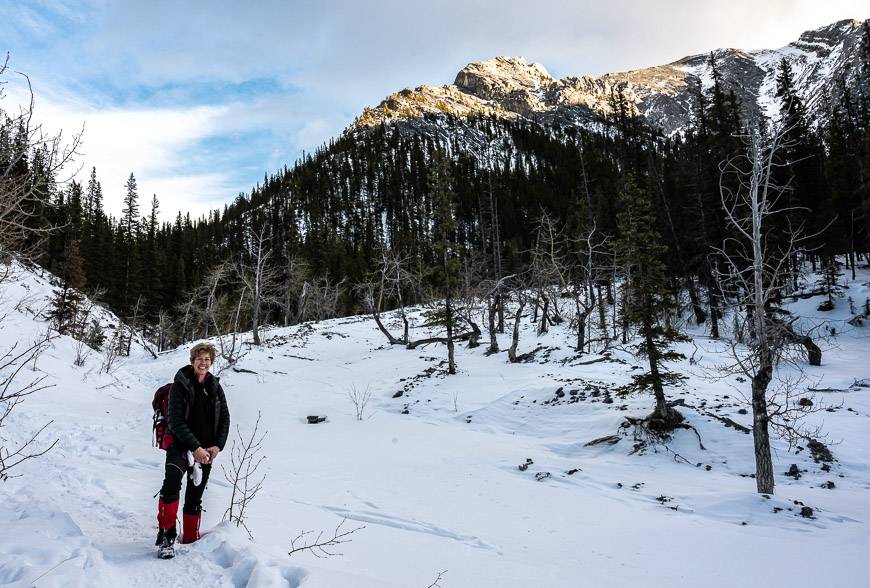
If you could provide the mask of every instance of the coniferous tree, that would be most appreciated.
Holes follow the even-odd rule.
[[[842,215],[838,206],[831,202],[826,206],[818,206],[819,202],[827,201],[824,185],[824,155],[816,134],[810,126],[803,100],[795,89],[793,72],[789,61],[783,57],[776,80],[776,94],[780,108],[779,123],[784,130],[782,138],[781,165],[774,179],[779,185],[788,186],[785,201],[781,204],[789,210],[782,218],[788,223],[779,231],[784,235],[801,227],[805,227],[807,234],[818,234],[816,242],[808,243],[810,251],[821,250],[826,257],[832,257],[837,250],[845,251],[844,243],[839,242],[839,235],[844,233],[842,226],[836,231],[823,231]],[[790,260],[791,270],[791,287],[796,289],[799,270],[799,261],[796,254],[794,259]]]
[[[75,334],[82,337],[82,333],[73,333],[78,323],[78,313],[79,307],[84,299],[81,290],[86,285],[86,279],[83,267],[83,260],[80,254],[78,241],[72,238],[67,241],[59,274],[61,285],[52,298],[49,316],[58,332],[62,334]]]
[[[637,390],[652,390],[655,400],[655,409],[648,419],[649,427],[666,432],[682,420],[682,416],[667,404],[663,386],[679,382],[681,375],[666,370],[664,363],[683,358],[682,355],[670,349],[671,343],[684,339],[671,327],[663,324],[664,315],[674,311],[674,302],[670,295],[666,268],[663,260],[667,255],[667,249],[656,227],[657,223],[651,199],[643,190],[635,177],[629,175],[619,196],[620,203],[623,209],[618,215],[620,233],[613,246],[616,259],[623,272],[624,303],[623,312],[626,319],[637,327],[641,340],[636,346],[638,354],[647,359],[649,370],[645,373],[634,377],[633,388]]]
[[[131,173],[125,185],[126,191],[123,201],[123,206],[118,228],[118,245],[121,250],[123,267],[122,271],[123,281],[119,301],[124,309],[130,309],[136,297],[139,275],[138,240],[140,227],[139,216],[138,193],[137,184],[133,173]]]
[[[453,305],[453,286],[457,265],[457,245],[451,238],[456,227],[455,218],[453,181],[450,162],[446,154],[441,150],[434,152],[430,172],[430,188],[434,203],[433,217],[434,223],[435,252],[440,263],[439,278],[444,299],[444,305],[440,312],[433,315],[433,322],[443,325],[446,330],[446,342],[448,354],[448,374],[456,374],[453,339],[456,323],[456,315]]]
[[[143,249],[142,280],[145,292],[147,292],[145,313],[147,318],[152,321],[156,319],[159,312],[163,289],[163,274],[165,270],[163,256],[158,243],[159,234],[159,202],[155,193],[151,201],[151,209],[148,217],[144,234],[145,243]]]

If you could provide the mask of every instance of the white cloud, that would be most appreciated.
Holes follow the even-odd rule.
[[[78,98],[56,94],[42,90],[37,99],[34,117],[50,134],[63,130],[66,137],[84,128],[83,138],[75,164],[78,168],[66,170],[71,173],[79,169],[74,178],[86,184],[92,167],[96,167],[103,190],[106,210],[110,214],[119,215],[127,179],[132,172],[137,179],[141,210],[145,210],[152,194],[156,194],[161,204],[162,218],[169,220],[178,210],[189,211],[195,217],[229,200],[238,188],[232,184],[229,173],[192,171],[189,165],[197,151],[197,143],[221,132],[220,124],[229,110],[227,106],[200,106],[185,108],[124,109],[120,108],[99,109],[83,104]],[[4,101],[4,107],[23,103],[26,96],[20,87],[11,87]]]
[[[194,219],[210,210],[222,208],[224,204],[230,200],[235,187],[224,174],[217,173],[165,176],[155,176],[148,180],[148,191],[144,192],[140,185],[140,193],[143,197],[142,210],[147,209],[150,205],[151,194],[156,193],[160,203],[161,217],[164,221],[174,219],[176,213],[180,211],[184,216],[188,211]]]
[[[87,166],[79,175],[86,178],[91,166],[95,166],[102,185],[108,211],[117,214],[120,210],[120,201],[125,192],[124,185],[131,172],[136,176],[141,200],[146,201],[156,192],[166,216],[177,210],[188,210],[195,215],[205,211],[217,200],[230,194],[227,176],[219,173],[193,174],[185,170],[185,163],[191,159],[193,149],[197,142],[214,134],[218,129],[216,124],[225,110],[219,107],[205,106],[176,110],[170,109],[128,110],[114,109],[99,111],[69,111],[60,106],[49,104],[40,114],[47,121],[56,121],[64,128],[74,128],[77,121],[85,121],[85,131],[80,160]],[[205,179],[209,180],[201,184],[196,183]]]

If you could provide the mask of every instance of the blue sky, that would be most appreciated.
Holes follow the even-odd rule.
[[[77,161],[83,175],[96,165],[110,212],[118,212],[125,179],[135,173],[143,202],[156,192],[165,219],[181,210],[199,214],[228,202],[274,171],[340,133],[363,108],[404,87],[449,83],[465,64],[502,55],[520,55],[544,65],[555,76],[590,75],[654,65],[722,46],[747,48],[779,47],[795,39],[802,31],[845,18],[870,18],[870,4],[864,0],[786,0],[711,2],[678,0],[638,1],[464,1],[372,0],[365,2],[270,0],[227,1],[221,0],[0,0],[0,51],[9,51],[11,68],[29,75],[37,98],[36,115],[48,127],[71,132],[84,126],[84,143]],[[19,77],[11,73],[1,107],[9,109],[23,95]]]

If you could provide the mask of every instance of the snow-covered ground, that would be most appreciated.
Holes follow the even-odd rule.
[[[700,435],[684,429],[668,444],[635,452],[630,430],[620,427],[625,416],[644,416],[653,404],[647,395],[619,398],[612,390],[628,381],[638,361],[625,351],[579,357],[571,350],[572,333],[563,325],[538,338],[528,324],[521,340],[521,352],[544,346],[529,363],[510,365],[505,352],[487,356],[484,348],[457,347],[458,376],[447,376],[443,345],[412,350],[388,346],[371,319],[355,317],[266,331],[267,345],[251,349],[238,366],[221,374],[235,425],[248,434],[260,413],[265,437],[264,488],[249,508],[247,523],[253,537],[221,520],[231,493],[217,465],[204,498],[204,538],[168,561],[155,559],[156,497],[163,476],[163,452],[150,446],[152,393],[187,361],[186,347],[154,359],[141,349],[110,375],[98,372],[103,359],[94,351],[82,367],[73,366],[73,340],[59,337],[19,378],[45,376],[52,387],[35,393],[16,409],[0,433],[8,447],[52,420],[42,438],[59,442],[52,451],[15,469],[20,476],[0,483],[0,584],[16,586],[278,586],[379,588],[685,586],[861,586],[868,578],[870,541],[870,388],[852,385],[870,381],[870,327],[849,327],[849,306],[843,297],[833,312],[817,312],[818,298],[794,302],[791,309],[837,334],[824,343],[823,366],[808,369],[804,386],[842,390],[815,394],[812,401],[832,406],[810,417],[823,426],[836,462],[816,463],[807,449],[775,441],[776,494],[769,499],[755,493],[752,438],[711,415],[752,424],[741,395],[748,392],[748,381],[709,378],[710,368],[728,361],[725,346],[700,334],[680,349],[692,359],[673,365],[689,379],[667,394],[686,401],[681,410]],[[32,312],[49,293],[47,282],[24,271],[2,287],[0,351],[38,339],[47,324]],[[304,551],[288,557],[292,539],[304,531],[331,533],[346,518],[342,530],[359,529],[326,560]],[[870,294],[870,272],[864,270],[845,292],[859,307]],[[373,393],[363,421],[358,421],[347,392],[353,387]],[[616,434],[618,443],[587,446],[589,440]],[[799,479],[783,475],[793,463],[802,471]],[[307,415],[326,415],[326,422],[308,425]],[[799,515],[803,505],[813,508],[812,519]],[[218,462],[229,463],[229,446]]]

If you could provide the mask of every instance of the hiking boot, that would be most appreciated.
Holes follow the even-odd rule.
[[[174,546],[177,535],[176,527],[172,527],[167,529],[159,529],[156,544],[158,548],[158,557],[161,559],[172,559],[175,555],[175,546]]]

